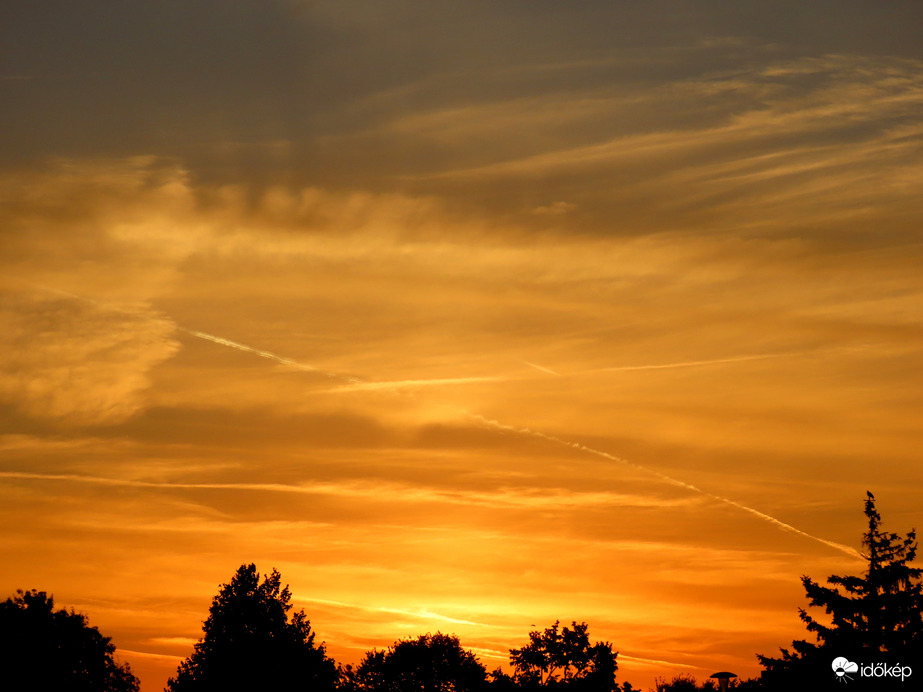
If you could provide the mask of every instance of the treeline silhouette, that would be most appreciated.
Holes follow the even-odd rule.
[[[455,635],[438,632],[396,641],[388,649],[368,651],[357,665],[337,665],[318,641],[304,610],[292,611],[291,593],[276,569],[261,577],[254,564],[244,564],[212,600],[200,640],[167,683],[166,692],[543,692],[637,692],[629,682],[617,683],[618,655],[610,642],[591,641],[586,622],[559,623],[529,633],[527,643],[509,651],[509,673],[498,667],[489,672],[471,651],[464,649]],[[706,679],[700,683],[690,674],[656,679],[655,692],[674,692],[721,689],[791,691],[837,689],[840,684],[864,675],[860,661],[900,668],[903,677],[877,676],[869,690],[913,689],[923,675],[920,665],[912,682],[914,661],[923,662],[923,570],[911,566],[918,548],[913,529],[904,537],[884,531],[871,492],[864,505],[869,529],[863,536],[865,571],[859,576],[829,576],[825,587],[805,576],[802,580],[810,606],[825,608],[831,623],[823,624],[799,608],[801,619],[817,641],[797,640],[777,658],[756,655],[764,669],[759,679]],[[128,665],[115,660],[115,646],[79,613],[55,609],[52,597],[35,590],[19,591],[0,606],[0,691],[137,692],[140,684]]]

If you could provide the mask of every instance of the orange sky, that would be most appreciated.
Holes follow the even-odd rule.
[[[396,5],[277,2],[113,10],[101,1],[47,15],[20,9],[7,23],[11,48],[0,63],[1,124],[12,142],[0,166],[0,587],[44,589],[109,634],[148,692],[159,690],[198,637],[211,598],[244,561],[280,571],[337,661],[354,662],[368,649],[429,631],[455,632],[492,669],[535,628],[582,619],[620,652],[618,680],[647,688],[658,674],[759,673],[755,658],[802,636],[800,576],[858,572],[864,490],[875,492],[887,528],[901,532],[921,523],[921,392],[923,52],[908,32],[921,13],[914,4],[840,3],[851,10],[818,29],[813,4],[781,23],[729,5],[653,2],[635,10],[599,2],[568,9],[551,2]]]

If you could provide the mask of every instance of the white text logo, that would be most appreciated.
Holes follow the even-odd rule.
[[[899,663],[892,665],[888,663],[881,662],[866,664],[867,663],[858,664],[850,661],[844,657],[838,657],[832,661],[832,668],[839,682],[848,682],[853,679],[853,674],[857,673],[864,678],[899,678],[902,682],[912,675],[912,668],[908,666],[903,666]]]

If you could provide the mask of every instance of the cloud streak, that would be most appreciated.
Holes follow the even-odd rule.
[[[74,474],[52,474],[11,471],[2,471],[0,479],[76,483],[115,487],[172,491],[192,490],[250,492],[293,494],[314,496],[321,495],[367,501],[433,503],[479,507],[495,509],[558,510],[595,506],[607,507],[620,506],[666,507],[689,504],[682,500],[662,500],[657,498],[604,491],[590,492],[574,491],[558,488],[548,490],[524,487],[509,487],[494,491],[455,489],[450,490],[388,482],[371,481],[335,483],[325,482],[307,482],[300,484],[270,483],[172,482],[152,481]],[[175,531],[175,527],[163,527],[165,531]]]
[[[410,610],[379,606],[371,606],[326,599],[310,598],[295,598],[296,602],[312,603],[353,610],[359,610],[374,613],[394,614],[424,620],[435,621],[457,625],[463,625],[481,627],[492,627],[488,624],[464,619],[455,618],[425,609],[415,610]]]

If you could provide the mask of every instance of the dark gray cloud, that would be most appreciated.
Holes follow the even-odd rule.
[[[675,0],[643,3],[477,2],[470,3],[238,1],[129,3],[106,0],[76,3],[60,0],[7,6],[2,17],[4,50],[0,64],[1,125],[7,134],[6,163],[48,156],[163,154],[184,156],[200,175],[231,178],[296,177],[357,182],[366,166],[375,177],[464,165],[464,154],[424,137],[387,135],[362,138],[354,149],[331,137],[367,132],[401,114],[544,95],[566,100],[568,93],[617,83],[651,86],[716,70],[741,69],[762,59],[760,52],[770,46],[776,55],[790,57],[832,54],[923,56],[915,30],[923,20],[918,2],[696,3]],[[283,152],[265,148],[267,142],[288,142]]]

